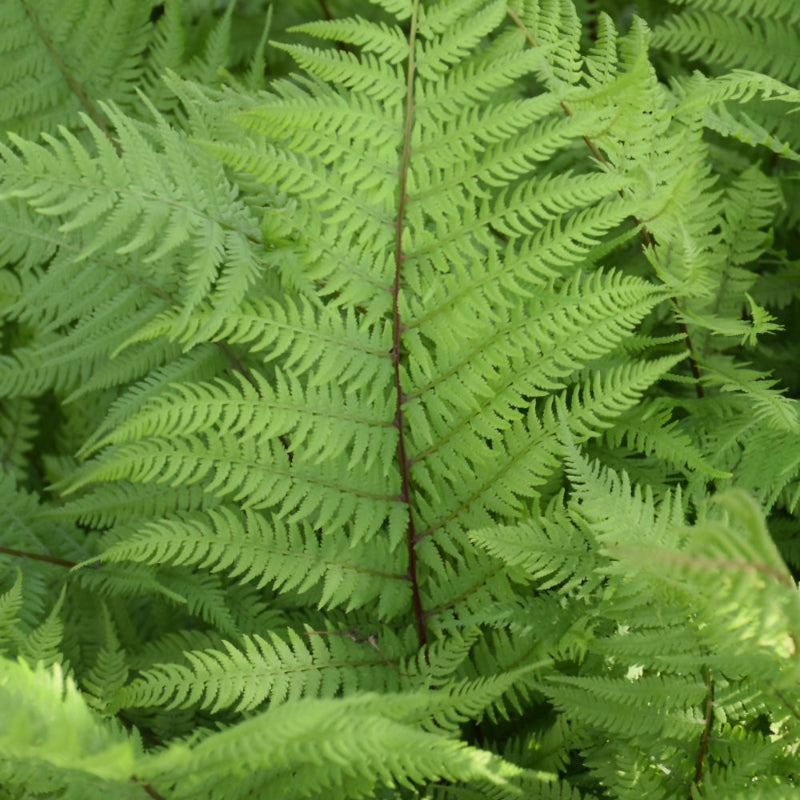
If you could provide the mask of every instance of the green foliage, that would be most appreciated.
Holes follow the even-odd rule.
[[[800,604],[796,583],[800,475],[796,316],[800,295],[798,242],[798,12],[789,0],[641,2],[638,17],[615,0],[349,0],[293,3],[115,0],[5,0],[1,64],[0,217],[0,798],[554,798],[786,797],[797,790]]]

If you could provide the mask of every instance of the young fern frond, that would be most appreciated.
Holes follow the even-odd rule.
[[[61,594],[45,619],[32,631],[25,638],[20,644],[19,655],[32,664],[41,663],[48,666],[61,660],[61,648],[63,633],[63,624],[59,616],[66,591],[62,588]]]
[[[103,646],[98,650],[97,657],[94,667],[87,673],[83,681],[84,688],[93,699],[92,705],[101,710],[107,710],[115,693],[127,682],[129,671],[126,661],[126,655],[115,631],[113,621],[105,605],[103,615],[105,619],[104,640]]]
[[[7,643],[14,635],[14,627],[17,615],[23,604],[23,598],[21,589],[22,585],[22,573],[19,571],[15,582],[11,588],[0,596],[0,633],[3,653],[7,652]]]

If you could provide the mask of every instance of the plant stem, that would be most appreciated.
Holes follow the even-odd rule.
[[[703,730],[693,781],[694,787],[699,787],[703,774],[703,769],[704,761],[707,750],[713,716],[713,683],[710,670],[707,666],[703,666],[703,673],[706,689],[705,708]]]
[[[403,412],[403,405],[406,400],[402,389],[400,375],[400,343],[402,327],[399,310],[399,297],[402,267],[404,259],[402,240],[403,227],[407,196],[406,187],[410,153],[410,138],[413,121],[414,105],[413,91],[415,70],[415,43],[418,0],[415,0],[410,23],[405,116],[401,161],[399,173],[399,195],[397,213],[394,223],[395,233],[394,261],[395,269],[392,297],[393,344],[391,354],[394,375],[395,395],[395,418],[393,423],[398,431],[397,456],[401,479],[400,501],[405,504],[407,511],[406,539],[408,555],[408,567],[407,578],[412,588],[412,602],[419,645],[424,646],[427,640],[424,614],[420,595],[417,571],[416,550],[417,539],[411,503],[410,461],[406,452]]]
[[[64,559],[48,555],[22,551],[11,548],[0,546],[0,554],[10,555],[18,557],[41,561],[69,568],[75,567],[77,563]]]

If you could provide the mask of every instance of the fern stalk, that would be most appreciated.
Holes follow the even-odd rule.
[[[69,568],[77,566],[76,562],[71,561],[43,553],[24,551],[3,546],[0,546],[0,552],[10,556],[15,557],[34,560]]]
[[[395,408],[394,425],[397,430],[397,455],[401,484],[399,499],[406,507],[407,518],[406,539],[408,558],[408,571],[406,577],[411,586],[413,611],[418,642],[420,647],[425,646],[427,639],[424,612],[420,595],[417,565],[416,545],[418,538],[416,534],[411,501],[410,461],[406,454],[405,431],[403,405],[406,401],[400,381],[400,352],[402,325],[399,309],[399,298],[404,257],[402,243],[405,208],[407,199],[406,184],[409,165],[411,128],[413,124],[415,65],[414,56],[418,7],[419,0],[414,0],[411,12],[410,25],[402,151],[399,172],[399,192],[396,218],[394,222],[394,281],[392,289],[392,325],[393,335],[391,357],[393,368],[395,395]]]
[[[713,681],[711,671],[707,665],[703,665],[703,675],[706,691],[704,706],[703,729],[701,736],[699,750],[693,780],[694,787],[700,787],[703,776],[704,761],[707,753],[709,740],[711,733],[713,717],[714,695]]]

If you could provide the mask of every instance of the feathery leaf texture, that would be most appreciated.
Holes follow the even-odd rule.
[[[800,483],[794,310],[800,299],[793,221],[797,216],[798,13],[790,0],[652,0],[622,25],[592,4],[567,0],[361,0],[315,5],[238,3],[5,0],[10,25],[0,32],[4,132],[0,140],[0,564],[0,691],[11,714],[0,757],[0,783],[11,791],[85,798],[410,797],[652,798],[734,796],[774,778],[776,792],[796,789],[798,630],[794,529]]]

